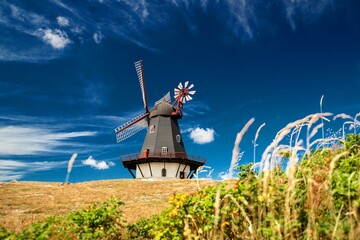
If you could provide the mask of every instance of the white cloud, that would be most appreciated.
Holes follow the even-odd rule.
[[[43,24],[47,24],[48,22],[44,17],[35,13],[28,11],[25,10],[13,4],[9,4],[8,7],[10,8],[12,20],[13,19],[17,21],[36,26],[39,26]],[[10,22],[10,19],[7,20]]]
[[[76,16],[79,16],[78,12],[74,9],[77,9],[74,7],[72,8],[65,4],[60,0],[52,0],[50,1],[62,8],[70,12]]]
[[[0,61],[16,61],[35,62],[39,62],[51,60],[56,58],[60,56],[58,53],[48,51],[44,51],[44,49],[40,47],[34,47],[29,49],[25,49],[18,46],[12,46],[13,48],[8,47],[4,47],[0,45]]]
[[[214,129],[210,128],[205,128],[207,129],[196,127],[198,128],[192,129],[190,131],[190,138],[195,142],[193,143],[202,144],[206,144],[214,141],[214,133],[215,133]]]
[[[41,127],[13,126],[8,126],[4,127],[0,127],[0,155],[32,155],[40,153],[48,152],[52,152],[56,151],[60,147],[68,145],[65,141],[69,140],[73,138],[82,137],[92,136],[96,135],[96,132],[85,131],[81,132],[57,132],[52,129],[48,129]]]
[[[88,159],[82,161],[83,164],[86,165],[87,165],[99,170],[103,170],[107,169],[111,166],[112,166],[116,165],[112,162],[99,161],[95,160],[91,155]]]
[[[296,29],[295,18],[298,15],[304,19],[306,20],[310,20],[310,21],[316,18],[322,14],[326,9],[332,6],[333,6],[333,0],[322,0],[318,1],[300,0],[295,1],[293,0],[281,0],[285,10],[284,10],[287,18],[292,29],[294,30]]]
[[[58,29],[53,30],[51,29],[44,29],[46,30],[41,30],[43,33],[42,39],[47,43],[51,45],[53,48],[58,49],[62,49],[67,45],[71,43],[71,41],[69,40],[67,35],[65,31],[62,31]]]
[[[94,41],[98,44],[100,44],[102,40],[104,37],[104,35],[99,31],[98,31],[94,33],[93,37]]]
[[[9,171],[4,171],[0,170],[0,181],[7,181],[16,180],[20,179],[24,177],[24,173],[20,172],[21,173],[16,173]]]
[[[64,27],[69,26],[69,20],[65,17],[59,16],[55,19],[57,19],[57,23],[61,26]]]
[[[149,15],[148,9],[148,5],[146,1],[146,0],[135,1],[131,0],[124,0],[120,2],[127,5],[128,5],[137,16],[141,18],[142,21],[144,21]]]
[[[240,26],[247,36],[251,38],[253,37],[253,30],[251,24],[251,22],[257,21],[255,15],[253,11],[252,1],[244,0],[229,0],[227,1],[226,1],[229,7],[230,14],[234,19],[236,24],[235,25],[233,31],[236,33],[240,32],[239,31],[239,26]]]
[[[183,114],[186,116],[201,115],[205,114],[211,110],[209,106],[205,103],[197,100],[193,100],[195,101],[188,102],[186,106],[186,110]]]
[[[46,171],[58,168],[60,168],[64,167],[67,163],[67,161],[55,161],[51,162],[47,161],[42,161],[30,162],[14,160],[1,160],[0,158],[0,181],[3,181],[18,180],[24,177],[26,174],[31,173],[42,171]]]

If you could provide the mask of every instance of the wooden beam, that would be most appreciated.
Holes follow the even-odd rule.
[[[150,162],[148,162],[150,173],[151,177],[153,177],[151,166]]]
[[[143,173],[139,164],[137,164],[137,168],[138,167],[143,178],[144,178],[144,177]]]
[[[185,166],[183,170],[183,173],[188,165],[186,163]]]
[[[191,176],[190,175],[194,173],[195,172],[190,170],[188,176],[186,177],[187,179]],[[192,178],[193,177],[191,177],[191,178]]]
[[[130,173],[135,180],[136,177],[131,170],[132,169],[127,168]]]
[[[181,164],[180,162],[177,170],[176,175],[175,177],[179,176],[178,175]]]

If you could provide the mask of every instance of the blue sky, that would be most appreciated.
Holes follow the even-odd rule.
[[[226,0],[222,1],[202,0],[197,1],[185,0],[161,1],[139,0],[88,0],[80,1],[54,0],[34,1],[2,0],[0,6],[0,180],[64,181],[69,160],[74,152],[78,154],[70,176],[71,182],[105,179],[132,178],[119,162],[119,156],[140,151],[145,131],[117,145],[113,129],[143,112],[141,94],[133,63],[142,58],[149,102],[153,103],[182,82],[189,81],[195,84],[195,98],[184,106],[184,117],[180,122],[187,152],[207,157],[207,165],[213,169],[212,177],[217,179],[219,173],[228,170],[236,135],[251,117],[256,118],[241,142],[240,151],[244,153],[240,163],[253,161],[252,140],[259,126],[266,122],[259,135],[257,151],[259,156],[280,129],[290,122],[319,111],[319,100],[323,94],[323,110],[334,114],[345,113],[354,117],[360,109],[360,2],[353,0],[346,1],[334,0]],[[341,121],[335,120],[325,124],[326,132],[337,132],[342,125]]]

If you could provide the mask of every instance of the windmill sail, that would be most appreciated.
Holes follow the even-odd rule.
[[[164,101],[168,102],[168,104],[171,100],[171,98],[170,91],[160,99],[159,100],[155,102],[155,106],[156,105],[161,102]]]
[[[178,88],[174,88],[174,96],[175,100],[173,104],[172,104],[174,108],[176,105],[175,112],[172,114],[177,115],[179,115],[180,119],[182,116],[182,107],[184,103],[193,99],[193,97],[189,95],[193,95],[197,92],[194,90],[190,91],[194,86],[194,84],[190,84],[189,86],[189,81],[185,81],[184,85],[180,82],[177,87]]]
[[[118,127],[115,130],[117,142],[118,143],[134,135],[142,130],[147,128],[148,126],[147,118],[148,114],[149,113],[144,113],[146,114],[139,115],[139,116],[134,118]]]
[[[144,80],[144,76],[142,66],[142,60],[140,60],[134,63],[137,74],[139,81],[142,95],[144,106],[144,107],[146,110],[147,113],[148,111],[148,106],[146,92]]]

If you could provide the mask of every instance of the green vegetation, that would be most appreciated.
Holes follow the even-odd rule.
[[[32,224],[22,232],[18,234],[14,232],[7,232],[4,228],[0,228],[0,239],[60,239],[122,239],[122,231],[125,227],[124,218],[120,209],[120,206],[124,204],[119,200],[115,198],[111,198],[107,201],[102,203],[92,205],[80,211],[74,211],[64,217],[50,217],[43,221]]]
[[[0,228],[0,239],[357,239],[360,233],[360,135],[349,134],[343,143],[343,147],[333,148],[319,148],[304,156],[298,164],[290,165],[285,170],[280,166],[257,173],[252,164],[244,165],[239,167],[238,179],[234,185],[220,184],[205,188],[193,194],[175,194],[169,198],[170,206],[159,215],[155,215],[148,219],[143,219],[131,225],[126,225],[123,215],[119,207],[124,203],[113,198],[106,202],[93,205],[83,210],[73,212],[64,217],[50,217],[45,221],[36,223],[31,225],[21,233],[7,232],[4,228]],[[280,152],[291,164],[294,152]]]

